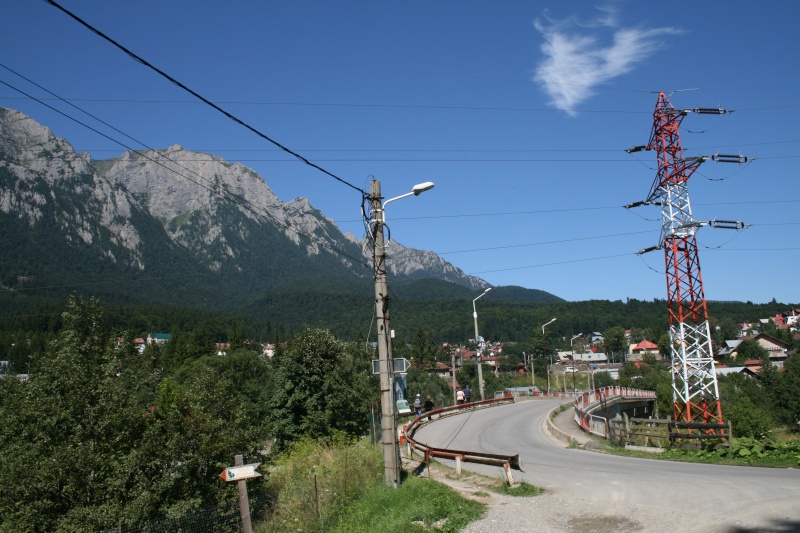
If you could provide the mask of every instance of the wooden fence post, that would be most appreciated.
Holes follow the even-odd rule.
[[[246,479],[243,479],[237,482],[239,494],[238,501],[243,533],[252,533],[251,519],[249,509],[249,500],[247,492]],[[235,466],[243,466],[243,455],[235,455],[234,462]]]

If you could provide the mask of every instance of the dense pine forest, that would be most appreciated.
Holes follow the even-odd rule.
[[[138,337],[157,332],[173,333],[200,330],[213,342],[229,342],[233,331],[244,338],[261,343],[275,343],[292,336],[306,327],[325,328],[344,340],[374,339],[374,304],[372,294],[366,290],[342,290],[336,291],[287,291],[272,295],[237,313],[216,311],[211,305],[203,307],[131,306],[118,296],[99,300],[105,309],[104,319],[109,330],[120,336],[128,331]],[[528,303],[502,300],[490,292],[481,302],[480,333],[487,340],[503,342],[525,342],[546,322],[555,316],[558,320],[547,328],[557,347],[559,340],[580,333],[603,332],[614,326],[642,330],[646,338],[656,342],[668,331],[666,302],[662,300],[644,301],[640,300]],[[392,291],[391,324],[400,345],[409,344],[418,330],[425,330],[438,343],[467,344],[474,336],[471,299],[462,295],[452,296],[452,284],[441,283],[449,298],[438,299],[430,287],[440,286],[439,282],[429,280],[400,284]],[[61,315],[67,298],[28,296],[6,290],[0,293],[0,304],[5,309],[0,324],[0,360],[7,361],[16,372],[24,373],[29,362],[62,327]],[[712,327],[728,334],[737,323],[757,321],[800,305],[774,302],[762,304],[731,302],[709,302],[709,310]],[[420,299],[420,284],[426,288],[427,299]]]

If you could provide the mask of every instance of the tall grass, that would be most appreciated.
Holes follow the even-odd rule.
[[[258,518],[255,532],[260,533],[280,531],[301,531],[305,532],[326,531],[326,523],[334,516],[338,515],[352,501],[357,498],[367,489],[383,480],[383,463],[379,448],[370,444],[368,440],[362,440],[356,443],[349,443],[344,439],[336,438],[331,442],[304,440],[296,443],[289,452],[278,459],[269,472],[268,482],[269,490],[274,496],[274,503],[264,516]]]
[[[481,517],[484,511],[484,505],[474,501],[465,499],[449,487],[438,482],[410,476],[396,489],[388,487],[383,483],[379,483],[366,492],[330,524],[329,533],[383,533],[429,531],[435,523],[435,532],[457,533],[472,521]]]
[[[282,457],[269,472],[268,482],[270,490],[275,496],[275,503],[264,516],[256,517],[255,533],[277,532],[338,533],[424,531],[435,523],[439,532],[456,532],[483,514],[484,505],[463,498],[447,486],[437,482],[408,476],[396,490],[385,485],[383,470],[383,460],[380,445],[371,445],[367,439],[351,444],[342,441],[331,443],[303,441],[295,445],[289,454]]]

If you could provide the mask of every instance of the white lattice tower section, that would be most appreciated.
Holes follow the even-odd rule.
[[[660,204],[662,216],[661,243],[665,256],[672,361],[672,382],[675,419],[692,422],[723,423],[712,349],[707,307],[704,293],[695,233],[701,224],[693,219],[687,184],[688,179],[706,158],[683,158],[678,129],[682,120],[689,110],[675,110],[664,93],[660,93],[654,114],[652,134],[647,148],[657,151],[658,173],[646,203]]]

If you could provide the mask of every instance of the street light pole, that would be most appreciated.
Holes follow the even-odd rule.
[[[583,333],[579,333],[571,338],[570,342],[571,354],[573,362],[573,373],[572,371],[573,379],[573,393],[576,393],[575,376],[577,369],[575,365],[574,353],[573,344],[574,339],[580,337]]]
[[[557,320],[555,317],[549,321],[541,326],[542,330],[543,344],[543,355],[547,358],[546,342],[545,331],[545,327],[551,324]],[[548,396],[550,393],[550,368],[548,365]]]
[[[433,187],[434,183],[428,182],[415,186],[411,192],[388,200],[382,204],[380,181],[374,179],[371,183],[370,197],[373,223],[371,228],[374,251],[375,298],[381,397],[381,420],[385,481],[388,486],[397,488],[400,482],[400,456],[395,413],[396,409],[394,397],[394,377],[389,312],[389,297],[385,258],[384,230],[385,218],[385,206],[390,202],[413,194],[417,195]]]
[[[533,351],[530,355],[531,373],[531,374],[532,385],[535,391],[536,388],[535,384],[534,363],[534,355]],[[523,351],[523,356],[525,356],[524,352]]]
[[[478,316],[476,308],[476,301],[488,293],[492,289],[489,287],[480,295],[473,300],[473,312],[475,336],[476,350],[478,358],[477,365],[478,372],[479,390],[481,400],[485,400],[482,370],[482,364],[481,360],[482,352],[479,341],[478,321],[477,318]]]

